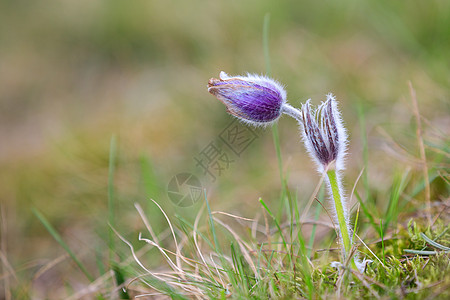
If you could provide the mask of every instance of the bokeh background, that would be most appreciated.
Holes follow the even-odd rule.
[[[0,1],[0,179],[2,266],[0,286],[6,287],[18,297],[56,298],[71,294],[89,283],[32,212],[33,207],[44,215],[93,274],[100,276],[99,261],[108,266],[108,175],[111,138],[115,136],[116,148],[114,180],[115,228],[138,246],[137,235],[144,227],[134,206],[140,202],[158,233],[167,227],[161,214],[148,199],[155,199],[171,217],[176,213],[190,220],[196,215],[201,203],[185,208],[176,207],[168,198],[166,191],[170,179],[179,172],[191,172],[198,175],[214,209],[253,218],[261,211],[258,200],[261,196],[276,212],[281,188],[277,159],[270,129],[254,129],[258,137],[214,182],[197,167],[194,159],[232,120],[221,103],[207,93],[206,82],[223,70],[231,74],[266,73],[262,37],[264,17],[270,15],[269,42],[272,76],[287,86],[289,102],[296,107],[309,98],[317,105],[330,90],[337,96],[351,138],[346,177],[347,189],[351,188],[364,164],[364,140],[368,141],[367,179],[372,189],[379,192],[380,211],[386,201],[382,196],[398,173],[415,166],[397,149],[399,145],[413,157],[418,155],[414,117],[408,85],[409,80],[416,91],[420,110],[427,125],[427,144],[447,144],[450,125],[450,1],[272,1],[260,0],[238,1],[160,1],[156,0]],[[283,117],[278,123],[285,176],[301,202],[309,198],[319,178],[300,141],[297,125],[291,118]],[[130,256],[127,247],[117,240],[117,256]]]

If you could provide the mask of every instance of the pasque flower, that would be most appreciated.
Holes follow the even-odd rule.
[[[229,113],[248,123],[256,125],[263,125],[270,124],[277,120],[283,112],[288,113],[290,107],[286,102],[286,92],[282,86],[274,80],[267,77],[250,74],[246,76],[230,76],[221,71],[219,79],[211,78],[208,83],[208,91],[226,105]]]
[[[286,99],[286,91],[279,83],[267,77],[249,74],[245,76],[228,76],[225,72],[221,72],[219,79],[211,78],[208,83],[208,91],[225,104],[229,113],[243,121],[255,125],[267,125],[276,121],[283,113],[295,118],[299,122],[305,146],[310,155],[317,164],[320,173],[326,173],[325,181],[331,198],[333,219],[339,238],[342,249],[343,262],[350,260],[351,268],[363,271],[363,264],[359,262],[358,257],[351,255],[353,242],[351,238],[352,234],[349,219],[349,212],[343,190],[340,172],[344,169],[344,162],[347,145],[347,135],[340,116],[335,98],[332,94],[327,94],[327,100],[316,109],[312,110],[309,99],[300,110],[289,105]]]
[[[331,199],[332,214],[342,248],[343,263],[350,258],[351,267],[363,271],[365,264],[360,262],[357,255],[350,257],[352,244],[352,230],[350,226],[348,206],[343,192],[342,181],[340,173],[344,168],[344,162],[347,145],[347,135],[340,116],[334,96],[328,93],[326,101],[319,106],[316,110],[312,111],[309,99],[302,107],[301,114],[302,115],[301,122],[302,133],[305,146],[310,155],[317,164],[320,173],[326,172],[326,182]]]
[[[321,173],[326,169],[333,168],[337,170],[344,170],[344,157],[346,152],[347,142],[347,135],[340,116],[334,96],[331,94],[327,94],[327,101],[323,103],[314,111],[311,110],[310,100],[303,104],[301,113],[302,119],[302,132],[306,149],[316,162]]]

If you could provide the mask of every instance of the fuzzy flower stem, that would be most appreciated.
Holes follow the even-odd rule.
[[[339,229],[341,242],[344,248],[344,258],[345,260],[350,253],[352,243],[350,237],[351,231],[347,224],[345,215],[344,211],[345,209],[342,202],[341,198],[341,194],[339,188],[338,179],[336,174],[336,170],[332,169],[327,171],[327,175],[328,177],[331,190],[331,197],[333,198]],[[358,269],[353,258],[351,261],[352,268]]]
[[[348,230],[344,214],[344,208],[341,199],[341,197],[337,180],[336,171],[334,170],[327,170],[327,174],[330,184],[335,207],[338,220],[338,225],[339,225],[341,237],[343,241],[345,251],[347,254],[350,250],[350,246],[351,244],[349,234],[349,230]]]
[[[302,123],[302,115],[300,110],[296,108],[295,108],[290,105],[286,103],[282,106],[282,110],[281,112],[292,117],[298,121],[298,122]]]

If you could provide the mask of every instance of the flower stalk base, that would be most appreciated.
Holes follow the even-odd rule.
[[[327,171],[327,176],[329,181],[331,192],[331,196],[333,200],[335,210],[339,229],[339,237],[344,248],[343,255],[344,259],[343,264],[350,254],[352,244],[352,240],[350,239],[351,231],[348,224],[346,215],[344,212],[345,210],[340,191],[337,177],[336,170],[332,169]],[[358,269],[354,260],[352,257],[351,262],[352,268],[356,270]]]

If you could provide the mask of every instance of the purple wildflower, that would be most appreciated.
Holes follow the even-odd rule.
[[[327,101],[321,104],[315,111],[311,111],[311,107],[309,99],[302,107],[302,112],[303,134],[305,145],[312,158],[316,161],[319,167],[319,172],[323,172],[327,168],[332,167],[341,171],[344,167],[344,160],[347,144],[347,136],[341,120],[340,114],[337,108],[336,101],[332,94],[327,94]]]
[[[208,91],[218,99],[225,104],[229,113],[246,122],[256,125],[264,125],[269,124],[277,120],[284,111],[282,110],[286,104],[286,92],[282,86],[277,82],[269,78],[261,76],[249,74],[246,76],[240,76],[230,77],[224,72],[220,72],[220,79],[211,78],[208,83]]]

